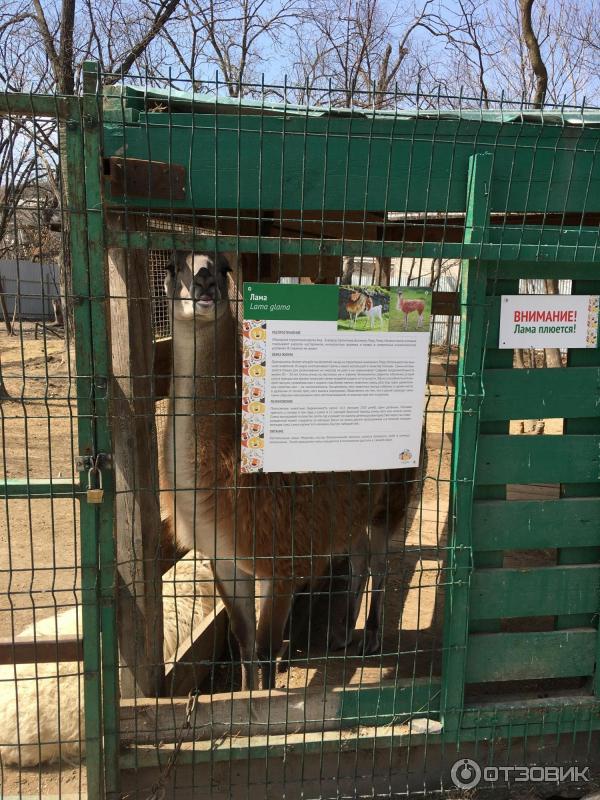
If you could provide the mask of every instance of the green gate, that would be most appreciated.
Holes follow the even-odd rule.
[[[66,145],[70,231],[77,354],[80,483],[5,481],[5,496],[74,496],[81,501],[81,526],[88,797],[119,796],[121,782],[142,792],[176,758],[178,770],[208,763],[207,794],[217,770],[226,765],[230,791],[252,773],[257,786],[285,759],[301,758],[300,787],[306,763],[365,756],[374,766],[387,751],[390,762],[413,749],[440,746],[457,756],[465,746],[538,737],[589,735],[600,727],[597,663],[600,532],[600,350],[570,350],[565,368],[513,369],[513,350],[498,350],[500,296],[519,293],[519,280],[571,280],[573,294],[600,294],[599,246],[600,190],[600,124],[597,113],[467,110],[437,112],[299,107],[262,96],[254,102],[176,92],[122,86],[103,93],[97,64],[85,64],[82,99],[2,95],[2,112],[57,116]],[[342,685],[337,705],[322,704],[323,725],[293,732],[268,727],[236,737],[216,734],[196,743],[187,698],[154,699],[166,690],[161,633],[160,513],[156,499],[154,401],[160,377],[149,316],[153,298],[139,267],[139,254],[171,249],[247,254],[252,279],[275,281],[285,274],[327,280],[340,274],[341,259],[458,259],[462,266],[460,297],[438,296],[438,314],[460,312],[460,345],[457,369],[450,488],[450,531],[442,568],[445,603],[441,671],[372,685]],[[523,418],[561,418],[562,435],[515,436],[509,422]],[[104,499],[98,506],[85,501],[89,467],[97,463],[102,468]],[[256,708],[282,705],[287,725],[289,711],[285,697],[256,693]],[[142,446],[122,425],[141,419],[149,435]],[[510,566],[520,551],[534,552],[530,566]],[[448,360],[444,388],[451,405],[451,371]],[[409,726],[416,716],[430,720],[423,731]],[[192,769],[183,788],[198,791]],[[231,693],[230,719],[233,727],[235,694]],[[117,630],[116,598],[122,606]],[[113,537],[113,507],[119,532]],[[447,772],[440,785],[452,788]],[[119,709],[119,674],[124,698]]]
[[[599,350],[569,350],[566,369],[513,369],[513,351],[498,350],[501,294],[518,294],[519,279],[572,279],[572,294],[597,294],[600,284],[595,256],[597,232],[544,225],[539,228],[538,260],[511,258],[469,260],[462,278],[461,354],[457,400],[458,421],[453,453],[453,493],[454,535],[449,556],[453,574],[445,620],[447,645],[443,686],[445,732],[454,731],[464,739],[470,736],[500,738],[594,730],[598,724],[597,626],[598,568],[599,421],[597,413]],[[485,245],[499,234],[488,223],[494,210],[494,155],[485,153],[471,160],[467,238]],[[556,697],[500,703],[494,708],[477,706],[464,697],[470,686],[510,681],[526,684],[541,678],[556,679]],[[510,419],[564,419],[562,436],[510,436]],[[549,566],[547,558],[529,567],[512,568],[504,563],[506,552],[555,551],[555,565]],[[567,183],[569,210],[585,211],[589,188],[572,191],[577,162],[571,153]],[[530,192],[533,207],[548,203],[547,213],[556,208],[541,191],[536,197]],[[577,688],[577,700],[561,698],[560,682]],[[538,490],[539,498],[517,499],[525,485]],[[579,255],[578,241],[590,247],[588,256]],[[556,491],[556,499],[547,499],[548,484]],[[591,185],[594,166],[593,157],[588,163]],[[552,203],[565,202],[558,193],[552,195]],[[524,242],[531,231],[519,228]],[[570,252],[572,260],[567,263],[562,255]]]
[[[115,619],[113,520],[114,487],[108,411],[109,361],[109,340],[108,335],[99,154],[101,132],[95,87],[84,98],[3,93],[0,98],[0,112],[13,126],[23,119],[30,119],[36,134],[49,119],[56,122],[53,132],[61,158],[64,199],[58,211],[63,239],[62,251],[72,263],[72,282],[65,300],[73,310],[74,334],[66,327],[67,379],[75,378],[73,393],[68,389],[68,397],[76,397],[76,441],[72,441],[74,479],[53,475],[46,478],[3,478],[0,490],[8,513],[10,500],[26,499],[29,505],[42,498],[50,502],[50,513],[54,527],[54,501],[71,499],[80,523],[80,602],[84,633],[81,671],[85,711],[85,747],[88,796],[101,797],[116,791],[117,771],[118,660],[115,637]],[[16,639],[4,649],[2,663],[13,665],[76,662],[81,653],[81,643],[68,637],[61,641],[59,628],[53,640],[45,642],[34,634],[32,640],[21,643]],[[37,696],[38,715],[45,705],[60,719],[58,688],[53,688],[49,697]],[[103,475],[104,503],[86,503],[86,489],[97,484],[98,469]],[[10,453],[4,451],[4,469],[11,467]],[[68,352],[73,343],[75,359],[72,369]],[[74,695],[72,711],[74,715],[79,698]],[[2,743],[21,747],[17,731],[17,741]],[[33,187],[39,192],[39,170]],[[24,447],[30,449],[26,431]],[[35,565],[31,567],[49,569],[49,565]],[[41,681],[39,687],[48,686],[50,681]],[[35,534],[30,517],[30,536]],[[55,612],[62,607],[54,600]],[[92,88],[97,83],[92,75]],[[23,378],[28,377],[23,365]]]

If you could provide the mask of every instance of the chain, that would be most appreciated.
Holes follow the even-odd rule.
[[[192,719],[196,709],[198,698],[200,693],[197,688],[189,692],[185,713],[185,718],[181,726],[174,749],[163,771],[158,780],[152,787],[150,793],[144,800],[164,800],[166,793],[166,783],[177,761],[183,742],[185,736],[192,726]],[[126,800],[134,796],[130,793],[121,796],[121,800]]]

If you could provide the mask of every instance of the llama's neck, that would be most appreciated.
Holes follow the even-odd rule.
[[[179,469],[185,459],[188,469],[193,463],[195,474],[194,483],[198,484],[199,473],[204,473],[201,483],[213,486],[217,477],[215,471],[217,459],[224,458],[230,462],[237,447],[235,438],[236,386],[236,347],[235,324],[230,314],[226,313],[218,320],[202,324],[177,319],[173,321],[173,382],[171,400],[175,434],[173,458],[178,466],[178,473],[185,474],[187,469]],[[180,483],[179,474],[175,482]]]

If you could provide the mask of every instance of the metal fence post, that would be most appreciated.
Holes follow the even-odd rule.
[[[463,261],[461,291],[461,323],[459,361],[457,380],[450,507],[452,523],[452,534],[448,554],[448,582],[446,602],[442,683],[442,709],[445,733],[458,733],[464,704],[464,687],[469,629],[469,595],[472,566],[471,520],[482,386],[483,353],[485,349],[487,268],[479,258]],[[469,244],[484,241],[489,212],[489,193],[493,156],[489,153],[473,155],[469,160],[467,211],[465,226],[465,242]]]
[[[94,363],[88,255],[83,138],[83,114],[77,119],[68,119],[61,132],[66,136],[66,146],[68,185],[66,189],[67,215],[69,219],[69,239],[72,273],[77,380],[78,444],[80,454],[93,455],[96,451],[96,434],[94,396]],[[83,499],[80,505],[81,564],[84,671],[84,697],[88,800],[104,798],[100,645],[98,536],[98,506],[92,506]],[[80,472],[80,481],[84,486],[88,471],[82,468]]]
[[[96,452],[112,453],[108,400],[109,380],[109,365],[108,304],[104,236],[104,219],[101,177],[101,145],[102,89],[98,64],[84,63],[83,98],[86,212],[92,347],[93,355],[92,388],[95,406],[95,438]],[[101,628],[102,714],[105,792],[107,799],[118,795],[119,749],[118,710],[119,696],[116,618],[116,572],[113,527],[115,499],[113,469],[106,469],[104,476],[104,502],[94,510],[97,529],[99,572],[99,593]]]

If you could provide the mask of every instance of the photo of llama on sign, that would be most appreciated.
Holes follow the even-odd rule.
[[[390,289],[379,286],[351,286],[341,285],[339,293],[337,329],[346,331],[379,333],[388,331],[389,318],[393,296]]]
[[[430,289],[422,287],[401,287],[392,290],[392,295],[390,299],[389,332],[421,332],[425,333],[429,331],[431,314],[432,293]]]

